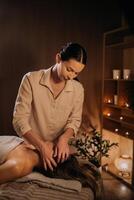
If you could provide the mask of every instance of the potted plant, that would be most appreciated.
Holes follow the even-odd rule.
[[[117,147],[118,145],[118,143],[111,143],[110,140],[103,139],[101,135],[98,131],[95,130],[89,133],[87,132],[82,133],[80,137],[77,138],[73,141],[71,141],[71,145],[72,145],[76,148],[77,152],[76,155],[83,159],[85,159],[89,161],[95,165],[95,166],[99,168],[101,165],[101,158],[105,156],[106,157],[110,156],[109,155],[108,153],[111,148],[115,146]]]

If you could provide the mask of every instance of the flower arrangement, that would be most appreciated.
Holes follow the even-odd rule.
[[[90,133],[83,134],[78,138],[74,141],[71,142],[71,145],[75,146],[77,151],[76,155],[83,159],[85,159],[89,161],[95,165],[97,166],[95,167],[100,167],[101,165],[101,159],[103,156],[108,157],[109,155],[108,153],[110,149],[114,146],[118,146],[118,143],[110,143],[110,141],[102,138],[101,134],[95,130],[93,132],[89,134]]]

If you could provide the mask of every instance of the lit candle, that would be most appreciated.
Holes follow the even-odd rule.
[[[126,132],[125,135],[129,135],[129,132]]]
[[[123,72],[123,78],[127,80],[128,79],[130,78],[131,70],[129,69],[124,69]]]
[[[126,105],[124,106],[129,107],[129,104],[127,103],[124,104]]]
[[[125,79],[128,79],[129,77],[130,76],[126,75]]]
[[[112,100],[108,99],[108,103],[111,103],[111,101]]]
[[[118,69],[113,69],[113,79],[114,79],[118,80],[120,77],[120,70]]]
[[[121,115],[120,120],[123,120],[123,117]]]
[[[119,78],[118,74],[116,77],[117,81]]]
[[[117,128],[116,127],[115,132],[118,132],[120,130]]]

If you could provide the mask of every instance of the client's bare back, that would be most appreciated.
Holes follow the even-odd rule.
[[[39,154],[35,151],[31,149],[30,149],[23,143],[22,143],[9,153],[6,158],[5,162],[0,165],[0,183],[4,183],[24,176],[28,174],[32,171],[35,166],[39,166],[41,162],[40,159]]]

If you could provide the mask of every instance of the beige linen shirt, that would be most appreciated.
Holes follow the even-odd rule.
[[[19,89],[18,94],[15,105],[13,117],[13,124],[14,128],[19,136],[23,136],[26,132],[32,129],[35,133],[39,134],[43,139],[52,141],[58,137],[61,134],[68,128],[72,128],[76,134],[80,125],[81,121],[82,109],[83,106],[84,92],[83,86],[78,81],[72,80],[68,80],[64,88],[57,98],[54,98],[53,91],[51,86],[50,81],[51,68],[45,70],[41,70],[27,73],[23,78]]]

